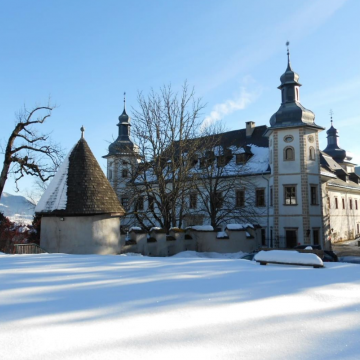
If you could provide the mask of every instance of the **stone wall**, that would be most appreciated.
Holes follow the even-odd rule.
[[[245,230],[226,230],[226,236],[219,236],[217,232],[213,231],[199,231],[191,229],[183,230],[179,229],[173,230],[167,235],[161,230],[154,230],[149,233],[137,230],[130,231],[129,235],[122,235],[122,243],[125,244],[121,249],[121,253],[130,253],[128,252],[140,253],[147,256],[171,256],[183,251],[214,252],[222,253],[251,252],[260,247],[261,243],[260,229],[253,229],[249,228]]]
[[[121,244],[120,235],[120,217],[110,217],[107,215],[96,215],[94,216],[55,217],[42,217],[40,246],[49,253],[87,254],[118,254],[125,243]]]

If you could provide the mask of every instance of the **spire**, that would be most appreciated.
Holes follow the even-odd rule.
[[[81,139],[84,139],[84,135],[85,129],[83,125],[80,129],[81,131]]]
[[[124,92],[124,111],[126,114],[126,92]]]
[[[330,113],[329,111],[331,122],[331,128],[333,125],[333,113],[332,109],[330,109]]]
[[[289,48],[290,42],[288,41],[286,42],[287,50],[288,63],[286,71],[292,70],[291,66],[290,57],[290,53]]]

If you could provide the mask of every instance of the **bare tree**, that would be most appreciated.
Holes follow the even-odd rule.
[[[190,89],[185,82],[180,93],[174,92],[171,85],[162,87],[157,94],[153,89],[147,97],[139,92],[138,97],[139,109],[134,111],[132,130],[133,141],[139,146],[139,158],[142,162],[134,164],[131,170],[132,181],[127,188],[123,190],[127,195],[131,194],[133,211],[128,210],[128,214],[134,216],[143,227],[159,226],[167,231],[172,227],[181,226],[186,196],[191,184],[191,170],[197,157],[197,153],[200,142],[198,138],[201,123],[200,114],[203,107],[200,99],[195,98],[194,89]],[[192,146],[188,147],[188,141],[192,139]]]
[[[40,133],[36,130],[35,126],[39,124],[43,124],[50,115],[54,107],[50,105],[45,106],[38,106],[29,111],[25,108],[17,115],[14,128],[7,142],[5,150],[3,148],[4,162],[0,177],[0,198],[9,174],[13,174],[15,178],[15,184],[18,191],[18,181],[26,175],[34,176],[40,179],[44,182],[53,176],[63,157],[63,152],[58,144],[52,143],[49,134]]]

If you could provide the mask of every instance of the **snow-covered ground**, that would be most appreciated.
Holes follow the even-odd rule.
[[[75,359],[263,359],[360,359],[360,265],[345,263],[326,263],[323,269],[297,266],[275,265],[260,266],[257,262],[237,259],[238,255],[201,254],[186,252],[170,258],[151,258],[139,256],[115,256],[44,254],[34,255],[0,255],[0,354],[2,360],[13,359]]]

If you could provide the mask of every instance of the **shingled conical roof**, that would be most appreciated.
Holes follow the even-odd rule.
[[[125,213],[113,189],[104,174],[83,136],[77,143],[66,158],[36,207],[35,211],[40,214],[45,215],[76,216],[102,214],[111,214],[124,215]]]

